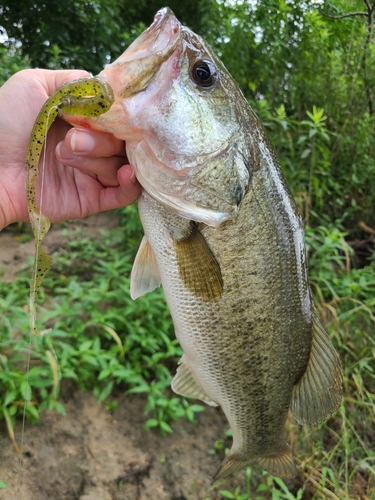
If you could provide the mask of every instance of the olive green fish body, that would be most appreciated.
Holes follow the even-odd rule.
[[[249,464],[257,464],[273,474],[286,477],[295,475],[296,468],[285,438],[285,425],[289,408],[300,424],[320,422],[329,416],[340,404],[342,379],[339,359],[316,314],[309,289],[302,222],[281,171],[279,163],[262,126],[228,72],[203,39],[181,25],[170,10],[162,9],[155,17],[154,23],[115,61],[106,67],[99,76],[108,81],[114,91],[115,103],[105,116],[89,120],[90,126],[107,131],[126,141],[127,155],[143,188],[139,201],[139,210],[145,234],[134,263],[131,278],[131,297],[136,298],[162,285],[184,353],[171,386],[176,393],[222,407],[233,431],[233,446],[216,477],[222,477]]]
[[[263,159],[241,204],[237,219],[228,221],[216,228],[205,226],[202,235],[218,264],[222,275],[223,287],[221,296],[212,300],[201,297],[187,287],[179,270],[179,257],[171,227],[178,216],[171,215],[157,202],[145,195],[139,200],[139,209],[146,237],[155,254],[163,286],[176,328],[176,334],[185,353],[184,361],[192,370],[208,398],[223,408],[232,429],[234,442],[232,450],[238,458],[250,463],[264,456],[279,454],[286,449],[284,430],[293,387],[305,371],[310,354],[312,333],[311,301],[307,283],[306,266],[301,222],[289,195],[285,190],[276,167],[272,177],[267,160]],[[205,273],[204,264],[196,269],[198,275]],[[292,467],[282,475],[291,475]],[[286,200],[291,204],[285,207]]]

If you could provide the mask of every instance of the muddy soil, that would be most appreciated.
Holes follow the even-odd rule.
[[[67,413],[65,417],[55,413],[43,412],[40,424],[32,425],[27,421],[24,432],[21,456],[15,453],[4,422],[0,423],[0,480],[9,486],[0,490],[0,500],[177,500],[222,499],[219,489],[233,489],[243,478],[229,480],[212,489],[212,479],[224,456],[224,451],[210,454],[216,440],[223,437],[228,425],[220,409],[207,408],[198,418],[197,425],[182,419],[172,424],[173,434],[163,437],[157,432],[147,432],[144,428],[144,423],[147,418],[144,414],[145,399],[141,396],[117,395],[118,407],[110,414],[91,394],[81,392],[70,382],[62,385],[61,398]],[[34,251],[33,241],[23,242],[15,228],[10,228],[0,233],[0,261],[1,279],[9,282]],[[116,216],[110,212],[85,219],[77,224],[94,236],[103,228],[109,229],[117,224]],[[65,237],[60,228],[52,228],[45,241],[44,247],[49,254],[65,242]],[[22,422],[17,422],[16,441],[20,446],[22,442]]]
[[[9,487],[0,491],[0,500],[154,500],[180,500],[217,499],[222,498],[217,488],[211,491],[212,479],[221,462],[222,456],[209,454],[216,440],[223,435],[227,425],[220,410],[208,408],[200,415],[196,424],[181,420],[172,424],[173,434],[163,437],[157,432],[147,432],[144,428],[144,410],[145,400],[141,397],[119,395],[117,408],[111,414],[89,394],[76,390],[74,385],[64,384],[61,398],[67,413],[65,417],[54,413],[44,412],[40,423],[36,425],[26,424],[22,448],[22,459],[14,450],[4,424],[0,429],[0,477]],[[16,432],[16,440],[20,445],[22,425],[19,421]],[[230,488],[238,482],[234,481],[219,488]]]

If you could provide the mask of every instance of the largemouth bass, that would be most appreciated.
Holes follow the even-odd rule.
[[[279,162],[262,126],[232,78],[205,41],[179,22],[169,9],[158,11],[153,24],[115,61],[106,67],[98,77],[107,81],[114,91],[115,101],[110,110],[98,118],[65,117],[72,123],[107,131],[126,141],[127,155],[143,188],[138,204],[145,235],[135,261],[131,278],[131,294],[134,299],[162,284],[175,326],[176,333],[184,352],[172,384],[173,391],[183,396],[198,399],[222,408],[233,432],[233,447],[215,477],[220,478],[250,464],[257,464],[274,475],[289,477],[297,474],[293,458],[285,437],[285,425],[289,408],[300,424],[321,422],[338,408],[341,399],[342,377],[339,358],[317,317],[309,287],[302,221],[284,178]]]

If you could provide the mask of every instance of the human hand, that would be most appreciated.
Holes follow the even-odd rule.
[[[48,134],[45,146],[45,174],[43,194],[43,212],[53,222],[84,217],[91,214],[124,206],[134,202],[140,191],[140,187],[126,158],[124,143],[110,134],[91,130],[72,128],[62,120],[56,119]],[[41,108],[49,96],[53,94],[58,87],[71,80],[88,76],[87,72],[79,70],[46,70],[35,69],[20,71],[11,77],[0,89],[0,229],[15,221],[29,221],[25,189],[25,160],[29,138],[34,122]],[[40,199],[40,186],[37,188],[37,205]]]

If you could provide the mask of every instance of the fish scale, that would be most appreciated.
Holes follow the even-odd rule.
[[[215,402],[219,401],[234,431],[234,450],[241,449],[241,454],[256,457],[270,451],[275,451],[275,441],[280,449],[285,448],[284,427],[294,382],[306,367],[310,351],[311,325],[303,325],[304,336],[300,334],[301,329],[299,321],[292,322],[288,311],[291,299],[299,303],[299,292],[295,288],[293,266],[295,255],[290,255],[290,263],[286,267],[291,278],[290,283],[286,283],[284,274],[269,271],[274,268],[275,254],[269,243],[280,248],[281,244],[274,235],[274,218],[269,216],[270,224],[266,223],[265,207],[260,205],[259,199],[267,194],[257,194],[256,198],[250,190],[242,204],[236,224],[227,223],[218,228],[205,227],[203,236],[219,263],[224,283],[223,295],[216,304],[208,304],[192,296],[187,297],[185,287],[179,275],[176,256],[173,257],[173,240],[163,237],[170,226],[170,217],[161,206],[151,199],[144,196],[139,202],[139,209],[146,236],[156,256],[159,269],[168,269],[161,276],[166,296],[176,328],[176,334],[183,348],[187,361],[207,395]],[[283,294],[279,287],[289,299],[283,304],[275,304],[272,295],[279,297]],[[279,261],[285,261],[285,250],[278,248]],[[250,279],[245,269],[260,269]],[[264,245],[268,246],[272,260],[265,265],[264,260],[269,261],[268,253],[263,252]],[[296,335],[294,353],[291,347],[291,338]],[[261,217],[263,232],[258,230]],[[279,334],[283,327],[285,334]],[[285,359],[296,361],[286,363]],[[257,179],[253,179],[255,189]],[[261,271],[268,268],[267,274]],[[280,412],[285,414],[280,418]]]

